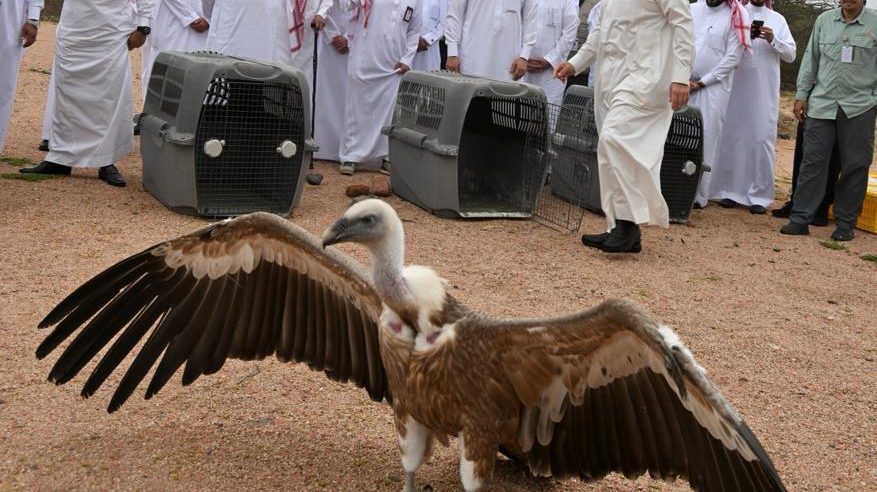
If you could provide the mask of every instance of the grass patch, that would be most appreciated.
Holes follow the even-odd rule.
[[[877,264],[877,254],[864,254],[859,257],[863,260],[871,262]]]
[[[17,157],[5,156],[0,156],[0,162],[1,162],[17,167],[21,167],[27,165],[34,165],[35,163],[34,161],[28,158]]]
[[[848,247],[845,245],[834,240],[824,240],[819,243],[824,247],[828,249],[840,251],[847,251]]]
[[[19,180],[23,181],[34,182],[55,179],[61,177],[60,175],[34,174],[10,173],[0,173],[0,178],[14,180]]]

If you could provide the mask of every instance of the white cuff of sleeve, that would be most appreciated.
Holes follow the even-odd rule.
[[[135,19],[135,25],[139,27],[144,26],[151,27],[152,18],[150,17],[144,16],[140,16],[138,15]]]
[[[27,10],[27,19],[31,19],[38,20],[40,19],[41,10],[41,7],[34,6],[30,6]]]
[[[448,42],[447,45],[447,56],[450,57],[459,57],[458,47],[458,43]]]

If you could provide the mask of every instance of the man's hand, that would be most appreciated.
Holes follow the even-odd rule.
[[[560,80],[565,82],[567,78],[575,75],[575,69],[572,64],[568,62],[564,62],[555,69],[554,73],[554,77]]]
[[[772,42],[774,38],[774,34],[773,30],[769,27],[763,25],[760,29],[760,36],[758,37],[765,39],[768,43],[772,43]]]
[[[697,81],[689,81],[689,91],[692,92],[696,91],[701,88],[700,87],[699,82]]]
[[[418,41],[418,45],[417,50],[418,52],[422,52],[428,50],[430,46],[428,42],[422,37],[420,37]]]
[[[513,62],[510,68],[510,72],[513,76],[513,80],[518,80],[526,74],[527,68],[527,60],[518,56]]]
[[[399,62],[394,66],[395,72],[399,74],[400,75],[404,75],[407,71],[411,70],[409,66],[403,63]]]
[[[209,28],[209,23],[206,18],[201,17],[190,23],[189,27],[199,33],[206,32]]]
[[[331,43],[332,47],[337,51],[342,54],[346,54],[349,52],[349,48],[348,41],[346,37],[341,35],[337,35],[332,38]]]
[[[35,40],[36,41],[38,29],[36,27],[29,24],[23,24],[20,34],[20,38],[22,41],[22,46],[26,48],[34,44]]]
[[[140,32],[135,30],[129,36],[127,40],[127,46],[129,51],[140,47],[144,44],[146,40],[146,36]]]
[[[453,56],[449,56],[446,61],[446,70],[459,73],[460,71],[460,62],[459,57]]]
[[[793,112],[794,116],[800,121],[803,122],[807,116],[808,103],[805,101],[796,99],[794,103]]]
[[[311,23],[312,29],[317,32],[321,31],[325,26],[326,23],[324,18],[319,15],[315,15]]]
[[[551,64],[543,58],[535,58],[527,60],[527,72],[532,73],[537,73],[542,72],[551,68]]]
[[[669,100],[671,104],[671,108],[675,111],[684,105],[688,103],[690,91],[690,87],[683,83],[671,83],[670,89]]]

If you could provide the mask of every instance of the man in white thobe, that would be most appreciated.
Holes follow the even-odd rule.
[[[19,67],[23,49],[30,46],[36,41],[40,14],[43,7],[43,0],[8,0],[0,2],[0,152],[4,150],[6,136],[16,90]]]
[[[537,0],[451,0],[448,15],[445,35],[448,52],[446,68],[463,74],[500,80],[518,80],[526,74],[527,61],[536,42],[538,31]]]
[[[340,162],[339,154],[342,136],[345,126],[344,115],[348,74],[349,49],[351,41],[350,34],[352,13],[342,10],[336,3],[329,10],[325,19],[325,25],[319,36],[318,47],[318,62],[316,84],[314,123],[314,138],[319,149],[314,155],[315,159],[327,160]]]
[[[748,207],[752,214],[764,214],[775,198],[774,175],[776,157],[775,148],[779,107],[780,77],[780,62],[793,63],[796,56],[796,44],[784,17],[770,8],[770,0],[751,0],[746,8],[754,25],[758,21],[764,22],[761,28],[753,27],[751,49],[744,52],[735,74],[719,148],[717,165],[711,178],[709,195],[710,199],[719,199],[722,206],[734,206],[738,204]]]
[[[595,91],[595,115],[599,136],[597,154],[602,208],[606,215],[608,232],[582,236],[582,244],[612,253],[639,252],[641,248],[639,223],[669,227],[669,214],[660,189],[660,169],[665,141],[674,110],[687,102],[693,54],[692,27],[690,8],[687,0],[613,0],[603,5],[599,24],[576,55],[558,69],[556,75],[561,79],[583,72],[595,58],[599,65]]]
[[[141,86],[143,99],[145,100],[153,62],[158,53],[162,51],[182,51],[186,52],[204,50],[207,42],[208,30],[210,26],[209,19],[204,12],[204,6],[202,0],[157,0],[155,19],[152,31],[141,51],[142,69]]]
[[[565,83],[554,77],[554,70],[564,63],[576,40],[577,31],[580,23],[577,0],[541,0],[538,4],[538,11],[539,26],[537,40],[527,66],[527,73],[521,81],[542,87],[550,104],[561,105],[565,88]]]
[[[602,6],[602,1],[598,1],[588,13],[587,20],[588,33],[594,31],[597,27],[600,21]],[[596,78],[598,67],[596,61],[589,66],[588,82],[588,86],[592,88],[595,86]]]
[[[418,44],[418,51],[413,61],[412,69],[424,71],[436,71],[441,69],[441,58],[438,41],[444,36],[448,9],[450,0],[422,0],[423,28]]]
[[[357,167],[370,166],[377,168],[388,154],[388,138],[381,133],[381,128],[390,124],[395,107],[396,97],[402,74],[409,70],[416,52],[422,26],[421,0],[341,0],[341,7],[354,12],[353,42],[349,56],[347,94],[345,108],[345,129],[339,156],[342,163],[339,170],[343,174],[353,174]]]
[[[703,173],[695,199],[695,207],[700,208],[705,207],[710,197],[710,184],[712,177],[721,170],[718,161],[719,143],[734,77],[734,70],[738,66],[744,50],[749,44],[749,26],[748,15],[738,0],[705,0],[691,5],[691,12],[694,23],[695,43],[695,60],[691,76],[691,104],[699,108],[703,119],[704,163],[712,168],[712,172]]]
[[[303,72],[311,89],[313,85],[313,63],[315,31],[322,29],[326,13],[332,4],[332,0],[215,0],[210,19],[211,26],[208,37],[207,48],[227,55],[244,57],[291,65]]]
[[[69,175],[72,167],[99,169],[98,177],[112,186],[125,186],[125,182],[114,165],[117,160],[133,150],[133,125],[132,76],[128,52],[143,45],[149,32],[153,16],[154,0],[137,0],[133,2],[114,0],[66,0],[58,26],[53,71],[55,75],[55,106],[52,116],[52,127],[49,145],[51,149],[43,162],[34,167],[19,169],[23,173]]]

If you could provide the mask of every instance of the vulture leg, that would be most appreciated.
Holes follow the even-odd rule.
[[[409,416],[401,415],[397,413],[395,417],[398,437],[402,459],[402,465],[405,472],[405,479],[403,492],[416,492],[415,473],[430,454],[432,445],[432,434],[427,428]]]
[[[498,448],[497,444],[480,436],[477,432],[464,432],[459,433],[460,463],[460,474],[463,487],[466,492],[473,492],[479,490],[492,475]]]

